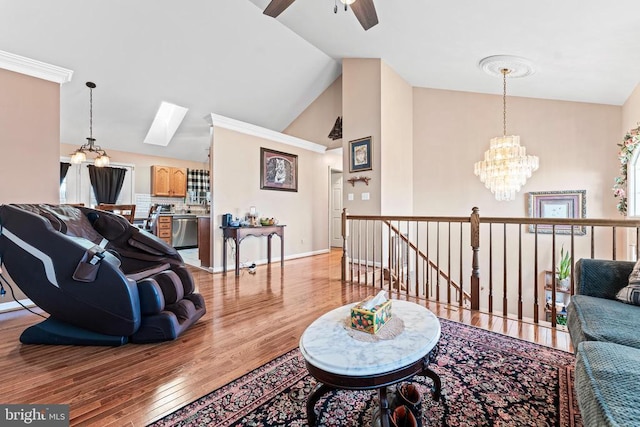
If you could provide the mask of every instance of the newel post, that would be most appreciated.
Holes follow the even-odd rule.
[[[471,290],[471,310],[479,310],[480,288],[480,274],[479,259],[480,237],[480,230],[479,209],[473,206],[470,218],[470,234],[471,232],[470,240],[473,253],[472,258]]]
[[[348,236],[347,219],[347,209],[344,207],[341,216],[342,232],[341,230],[343,242],[343,252],[341,262],[341,278],[342,282],[346,282],[347,260],[347,240]]]

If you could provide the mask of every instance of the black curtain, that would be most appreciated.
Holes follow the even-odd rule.
[[[65,178],[69,168],[71,165],[70,163],[62,162],[60,162],[60,185],[62,184]]]
[[[123,186],[126,170],[122,168],[102,167],[97,167],[93,165],[88,165],[90,181],[98,204],[102,203],[115,204]]]

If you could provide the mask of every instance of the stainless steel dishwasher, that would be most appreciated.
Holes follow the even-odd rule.
[[[197,247],[197,217],[193,214],[175,214],[172,219],[172,245],[176,248],[193,248]]]

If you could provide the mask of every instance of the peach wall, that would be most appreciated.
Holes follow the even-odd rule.
[[[340,76],[282,132],[294,136],[313,142],[333,148],[341,146],[342,140],[331,140],[328,136],[338,116],[342,116],[342,76]]]
[[[1,69],[0,69],[0,152],[0,181],[4,184],[0,193],[0,204],[9,203],[57,203],[59,199],[59,155],[60,115],[60,84]],[[0,306],[0,312],[9,309],[15,309],[12,298],[7,298]],[[27,298],[18,287],[14,286],[15,297],[20,300]]]
[[[196,169],[209,169],[208,162],[196,162],[164,157],[146,155],[134,153],[111,150],[107,147],[103,147],[107,152],[111,158],[111,162],[118,163],[131,164],[135,165],[135,192],[139,194],[149,194],[151,190],[151,165],[157,165]],[[59,156],[62,158],[70,157],[70,154],[77,149],[80,144],[78,146],[67,144],[60,144],[59,151]]]
[[[480,207],[480,216],[515,217],[528,217],[527,192],[535,191],[587,190],[587,218],[618,218],[611,187],[618,167],[615,142],[619,139],[621,123],[621,107],[606,105],[511,97],[507,98],[507,134],[519,134],[528,153],[540,156],[540,167],[512,202],[498,202],[473,173],[473,164],[482,158],[488,147],[490,138],[502,134],[502,96],[419,88],[414,88],[414,215],[469,216],[472,206]],[[524,232],[522,236],[523,252],[523,283],[534,283],[534,273],[533,234]],[[488,287],[488,231],[485,227],[481,233],[481,306],[486,310]],[[518,272],[518,229],[513,227],[508,229],[506,262],[509,272]],[[494,259],[494,283],[502,284],[503,241],[499,233],[495,233],[493,241]],[[575,238],[576,259],[589,254],[589,236]],[[523,289],[524,317],[532,317],[533,288]],[[554,263],[550,253],[540,253],[538,259],[540,271],[551,268]],[[510,276],[507,281],[511,298],[517,295],[518,278]],[[501,289],[498,285],[495,289],[494,310],[502,309]],[[541,235],[538,244],[548,248],[551,235]],[[558,245],[571,245],[567,236],[559,236]],[[611,246],[597,248],[599,254],[611,253]],[[466,262],[464,277],[470,276],[469,266]],[[510,312],[514,311],[515,303],[510,301]],[[447,269],[446,262],[441,262],[441,268]]]
[[[60,127],[60,84],[0,69],[0,154],[0,181],[4,184],[0,196],[0,203],[28,203],[32,202],[57,203],[59,199],[59,149]]]
[[[221,269],[222,249],[221,214],[228,213],[243,218],[252,206],[255,206],[261,217],[273,217],[278,219],[281,224],[285,224],[285,257],[308,255],[328,251],[329,247],[328,214],[329,179],[329,167],[340,168],[340,156],[317,153],[266,139],[214,126],[213,135],[213,198],[212,223],[214,246],[213,269]],[[261,147],[298,155],[298,192],[266,190],[260,189],[260,151]],[[240,261],[245,263],[266,261],[267,256],[266,238],[247,238],[242,242]],[[273,238],[274,249],[273,256],[279,259],[280,253],[278,238]],[[233,268],[232,250],[228,250],[228,267]]]
[[[630,129],[638,127],[640,124],[640,83],[634,90],[625,102],[622,109],[622,127],[619,140],[622,141],[622,136]]]
[[[473,206],[479,206],[481,215],[522,217],[527,215],[527,192],[587,189],[587,216],[591,218],[618,218],[611,192],[612,182],[618,168],[616,141],[620,138],[621,108],[617,106],[514,97],[507,97],[507,134],[520,134],[521,144],[526,147],[527,153],[539,156],[540,166],[513,202],[498,202],[473,173],[473,163],[483,158],[491,138],[502,134],[502,101],[501,96],[421,88],[414,88],[414,203],[416,215],[469,215]]]
[[[376,146],[381,152],[380,166],[381,180],[381,215],[412,215],[413,209],[413,88],[386,64],[382,61],[381,76],[381,141]]]
[[[360,181],[354,187],[347,183],[344,187],[345,196],[343,205],[351,214],[374,215],[379,215],[381,206],[381,153],[380,149],[381,137],[381,98],[382,86],[381,59],[357,59],[345,58],[343,62],[343,93],[342,100],[343,122],[343,161],[344,181],[355,176],[367,176],[372,178],[367,187]],[[358,139],[372,136],[372,171],[349,173],[349,141]],[[366,192],[370,194],[370,200],[363,201],[361,195]],[[353,195],[354,201],[347,200],[348,193]]]

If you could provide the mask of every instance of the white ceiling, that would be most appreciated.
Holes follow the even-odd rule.
[[[509,81],[508,95],[622,105],[640,80],[640,25],[636,24],[640,8],[638,0],[548,0],[526,1],[500,0],[379,0],[375,2],[380,24],[365,32],[350,11],[333,13],[334,0],[298,0],[276,19],[261,14],[269,0],[0,0],[0,49],[73,70],[73,80],[61,87],[61,142],[80,145],[88,135],[88,91],[84,82],[94,81],[94,136],[103,148],[201,161],[206,160],[209,132],[204,116],[210,112],[281,131],[341,73],[341,57],[381,58],[413,86],[501,94],[501,82],[479,70],[478,60],[491,55],[508,54],[529,58],[536,66],[535,75]],[[190,108],[169,147],[150,146],[142,142],[162,100]],[[327,123],[327,134],[333,124]]]

